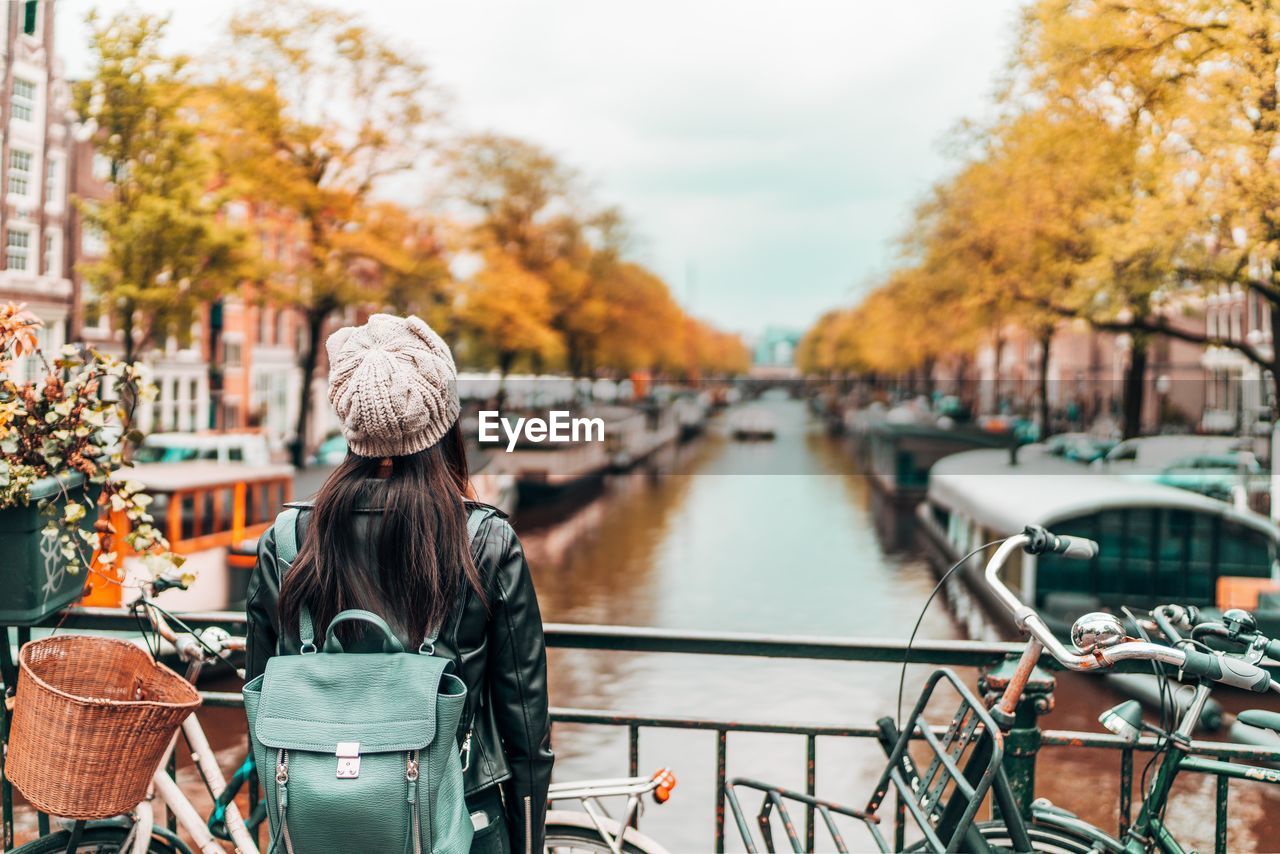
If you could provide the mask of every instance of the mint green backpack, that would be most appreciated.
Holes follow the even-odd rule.
[[[372,612],[354,609],[336,614],[319,649],[308,611],[300,613],[300,632],[304,654],[271,657],[264,672],[243,688],[253,753],[266,797],[273,851],[289,854],[362,854],[380,852],[461,854],[469,850],[474,829],[464,801],[463,770],[455,737],[467,694],[465,684],[452,673],[452,662],[433,655],[438,628],[415,650],[407,651],[384,620]],[[358,620],[382,638],[382,653],[346,654],[333,631],[338,624]],[[280,513],[273,527],[279,558],[290,565],[297,553],[296,508]],[[473,539],[486,512],[475,508],[468,517],[468,538]]]

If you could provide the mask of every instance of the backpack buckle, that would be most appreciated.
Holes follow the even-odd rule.
[[[335,776],[339,779],[354,779],[359,777],[360,763],[359,742],[339,742],[336,746],[337,767]]]

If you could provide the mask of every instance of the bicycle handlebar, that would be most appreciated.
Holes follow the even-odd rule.
[[[1080,538],[1056,536],[1043,529],[1034,526],[1005,540],[987,565],[984,574],[985,583],[1013,616],[1016,624],[1030,635],[1063,666],[1071,670],[1086,671],[1107,669],[1119,662],[1132,659],[1163,662],[1190,673],[1260,693],[1273,689],[1280,692],[1280,683],[1273,683],[1268,672],[1250,663],[1216,654],[1209,654],[1137,640],[1127,640],[1111,646],[1082,651],[1067,649],[1034,608],[1025,603],[1004,585],[999,574],[1011,554],[1020,549],[1032,554],[1055,553],[1074,559],[1087,559],[1097,554],[1097,543]]]
[[[1028,542],[1022,548],[1031,554],[1055,553],[1071,559],[1090,560],[1098,554],[1099,548],[1097,542],[1084,538],[1054,534],[1040,526],[1028,526],[1023,532]]]
[[[140,605],[144,607],[149,623],[158,635],[172,644],[182,660],[190,662],[202,661],[207,657],[218,656],[231,652],[237,652],[246,650],[247,641],[245,637],[234,636],[220,630],[216,632],[206,629],[198,639],[192,632],[176,632],[169,624],[159,607],[151,607],[151,601],[144,597],[138,600],[135,606]]]

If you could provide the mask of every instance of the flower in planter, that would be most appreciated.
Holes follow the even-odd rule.
[[[51,364],[39,347],[36,332],[41,322],[20,305],[0,305],[0,509],[29,505],[32,485],[43,478],[58,478],[63,485],[58,495],[40,501],[40,508],[48,517],[44,532],[66,561],[66,572],[97,571],[94,562],[103,567],[113,565],[118,555],[117,532],[109,517],[110,512],[123,513],[131,523],[123,539],[155,577],[186,578],[181,569],[185,559],[168,551],[168,544],[147,509],[153,501],[137,481],[114,481],[111,474],[123,466],[124,447],[141,437],[128,430],[136,403],[154,398],[155,391],[143,368],[86,347],[67,345]],[[36,379],[20,380],[10,373],[15,359],[36,359],[44,371]],[[67,482],[78,483],[79,474],[90,487],[73,493]],[[85,528],[87,518],[97,518],[90,530]]]

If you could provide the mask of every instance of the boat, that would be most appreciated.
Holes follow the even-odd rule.
[[[675,397],[671,404],[679,429],[679,441],[685,442],[701,435],[705,428],[708,417],[708,405],[702,400],[703,395],[682,394]]]
[[[776,437],[777,427],[776,420],[771,412],[759,407],[748,407],[736,412],[731,416],[729,425],[731,434],[734,439],[739,441],[772,440]]]
[[[935,421],[900,421],[887,419],[869,423],[860,436],[861,452],[855,447],[855,456],[859,465],[869,476],[876,529],[883,546],[891,552],[908,546],[914,534],[916,507],[925,499],[931,471],[939,461],[953,455],[977,449],[1002,448],[1014,441],[1010,434],[988,432],[971,425],[952,424],[946,418]]]
[[[1091,610],[1147,609],[1163,603],[1194,605],[1211,611],[1237,607],[1254,611],[1264,631],[1280,631],[1280,609],[1268,606],[1269,592],[1280,589],[1277,558],[1280,529],[1266,517],[1193,492],[1150,481],[1113,476],[1050,456],[1043,445],[1030,445],[1015,454],[997,450],[972,451],[947,457],[933,466],[925,502],[918,507],[918,538],[934,566],[941,572],[976,547],[1020,531],[1027,525],[1042,525],[1055,533],[1089,538],[1099,543],[1100,553],[1090,561],[1069,560],[1058,555],[1016,555],[1009,563],[1004,577],[1008,586],[1043,615],[1056,632],[1065,636],[1076,616]],[[980,580],[987,556],[981,553],[969,559],[958,573],[968,584],[948,591],[960,618],[976,637],[1004,634],[1017,634],[1007,610],[990,599],[989,588]]]
[[[611,467],[614,471],[626,471],[649,457],[661,448],[676,442],[680,434],[680,426],[676,413],[671,407],[661,406],[654,401],[634,406],[611,406],[597,407],[592,414],[604,418],[605,443]]]
[[[516,474],[505,466],[504,454],[485,447],[469,436],[465,439],[471,486],[477,500],[495,507],[508,516],[514,515],[518,499],[518,490]]]

